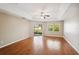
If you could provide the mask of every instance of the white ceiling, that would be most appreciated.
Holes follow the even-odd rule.
[[[63,20],[62,17],[70,5],[70,3],[3,3],[5,4],[0,4],[0,9],[3,9],[11,13],[19,16],[24,17],[27,19],[34,21],[58,21]],[[42,11],[46,14],[50,15],[51,16],[45,19],[41,19],[41,15],[40,17]]]

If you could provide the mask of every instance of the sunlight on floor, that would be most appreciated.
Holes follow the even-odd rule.
[[[39,51],[43,49],[43,41],[42,36],[35,36],[33,40],[33,44],[34,50],[36,52],[42,53]]]
[[[35,36],[33,40],[33,45],[35,53],[40,53],[38,54],[42,53],[39,51],[42,51],[45,47],[45,46],[50,50],[60,50],[61,46],[61,45],[60,41],[53,39],[55,40],[51,39],[43,39],[43,37],[41,36]]]
[[[60,42],[55,40],[47,40],[47,46],[51,51],[52,49],[55,50],[53,49],[58,50],[61,48]]]

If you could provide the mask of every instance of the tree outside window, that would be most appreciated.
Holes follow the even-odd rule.
[[[48,31],[55,32],[59,32],[59,24],[49,24],[48,29]]]

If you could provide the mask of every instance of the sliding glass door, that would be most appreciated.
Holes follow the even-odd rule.
[[[42,34],[42,24],[37,24],[39,25],[34,25],[34,36],[41,36]]]

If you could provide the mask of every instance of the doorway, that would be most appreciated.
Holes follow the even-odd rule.
[[[38,25],[34,25],[34,36],[42,36],[42,24],[36,24]]]

